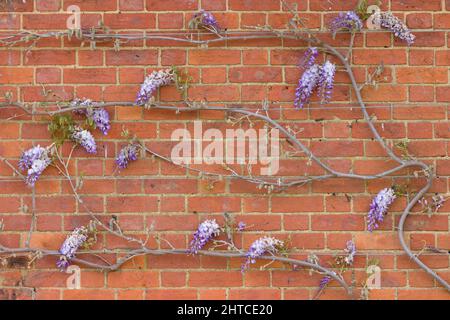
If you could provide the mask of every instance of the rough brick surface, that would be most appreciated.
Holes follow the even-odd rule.
[[[88,156],[80,149],[74,153],[70,169],[73,174],[84,176],[84,185],[80,192],[86,204],[106,222],[115,214],[125,232],[143,237],[150,226],[178,247],[186,247],[197,224],[207,217],[221,218],[222,212],[232,213],[252,227],[236,240],[247,247],[260,235],[269,233],[289,241],[303,260],[310,252],[317,254],[325,265],[334,254],[340,253],[348,240],[353,238],[359,251],[355,264],[357,279],[363,281],[367,262],[376,257],[382,269],[382,289],[370,292],[370,299],[450,299],[449,295],[405,256],[397,238],[396,225],[407,200],[398,199],[379,231],[367,233],[365,218],[373,194],[394,182],[409,184],[408,173],[371,182],[344,179],[328,180],[270,195],[244,181],[218,181],[212,184],[170,164],[148,158],[138,161],[122,172],[116,173],[113,159],[123,142],[121,132],[123,127],[136,134],[150,147],[166,155],[170,154],[172,130],[191,126],[192,120],[203,119],[205,127],[232,128],[222,113],[210,112],[183,114],[118,106],[110,109],[113,128],[108,136],[96,135],[101,151],[98,156]],[[94,51],[76,41],[47,39],[27,51],[25,47],[0,48],[0,93],[11,92],[14,98],[27,102],[69,100],[76,97],[108,101],[133,101],[146,73],[173,65],[186,69],[194,79],[189,94],[192,99],[217,104],[234,103],[254,110],[267,97],[272,104],[274,118],[290,126],[313,151],[336,169],[372,175],[393,166],[372,136],[359,111],[347,75],[338,71],[333,99],[339,103],[319,107],[316,99],[309,109],[297,111],[293,108],[295,86],[301,73],[296,66],[306,44],[293,41],[265,40],[235,41],[207,48],[165,41],[131,41],[115,52],[112,44],[98,44]],[[438,175],[431,191],[446,195],[449,191],[450,164],[449,87],[449,54],[450,2],[438,0],[390,0],[382,4],[408,23],[417,35],[417,43],[410,49],[384,32],[357,35],[352,61],[358,82],[362,83],[376,65],[383,61],[386,69],[377,88],[367,87],[362,94],[381,134],[390,143],[409,138],[409,153],[434,166]],[[265,270],[254,269],[243,276],[239,270],[242,260],[183,256],[152,256],[135,258],[118,271],[107,274],[87,268],[81,269],[82,290],[67,290],[65,281],[69,275],[56,271],[54,258],[45,258],[30,269],[0,268],[0,299],[311,299],[315,294],[321,276],[290,270],[276,263]],[[39,31],[65,29],[68,15],[64,10],[71,4],[82,8],[82,26],[92,26],[101,21],[113,30],[122,33],[150,31],[174,32],[185,29],[193,13],[200,8],[213,11],[221,24],[231,30],[268,23],[283,29],[289,16],[278,0],[73,0],[69,1],[11,0],[8,7],[0,6],[0,33],[24,28]],[[67,185],[52,168],[38,184],[36,201],[37,219],[31,246],[57,249],[68,232],[90,220],[85,211],[74,199]],[[31,193],[6,165],[0,162],[0,221],[5,225],[0,234],[0,245],[24,246],[31,218],[23,207],[31,204]],[[22,151],[33,144],[50,144],[45,118],[25,116],[19,109],[0,109],[0,156],[9,158],[15,165]],[[450,207],[448,203],[432,218],[415,210],[405,225],[407,242],[417,251],[427,245],[450,249],[449,225]],[[338,11],[352,9],[357,1],[304,0],[295,2],[311,27],[317,28]],[[280,175],[324,174],[316,165],[310,166],[301,153],[289,158],[292,147],[283,142]],[[449,256],[426,253],[422,260],[449,280]],[[99,240],[105,247],[118,248],[127,244],[112,235],[100,235]],[[165,88],[158,94],[162,101],[179,102],[181,96],[172,88]],[[345,293],[333,284],[322,298],[345,299]],[[339,35],[333,44],[344,47],[349,37]],[[44,98],[42,86],[53,93]],[[421,184],[413,181],[412,188]]]

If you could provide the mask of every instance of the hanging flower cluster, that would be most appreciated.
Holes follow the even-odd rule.
[[[323,290],[329,283],[330,281],[331,283],[332,277],[328,275],[327,275],[325,276],[321,279],[321,280],[319,284],[319,289]]]
[[[284,246],[284,242],[280,240],[270,237],[265,236],[255,241],[250,247],[246,255],[246,260],[240,269],[244,272],[249,266],[251,264],[255,263],[257,258],[265,254],[275,254],[279,252]]]
[[[39,145],[24,152],[21,157],[19,161],[19,168],[23,171],[27,170],[26,184],[31,187],[33,187],[40,176],[46,168],[50,165],[52,161],[49,148],[44,148]]]
[[[334,78],[336,70],[335,64],[327,60],[323,65],[316,64],[315,60],[317,56],[317,48],[309,48],[305,54],[303,61],[305,61],[300,65],[305,67],[306,69],[299,81],[296,91],[294,104],[296,108],[303,108],[304,105],[308,103],[314,90],[318,87],[318,95],[322,103],[328,102],[331,97],[334,83]]]
[[[308,48],[300,62],[299,66],[304,69],[308,69],[312,67],[314,65],[316,60],[318,56],[319,51],[318,51],[317,47],[311,47],[309,48]]]
[[[197,254],[199,250],[201,250],[211,239],[220,234],[220,228],[215,219],[211,220],[206,220],[199,225],[198,229],[195,233],[192,241],[191,241],[189,250],[191,254]]]
[[[320,76],[320,67],[316,64],[315,64],[304,72],[302,76],[299,81],[298,85],[296,89],[295,98],[294,104],[296,108],[303,108],[304,105],[308,103],[313,92],[319,80]]]
[[[373,200],[370,206],[370,210],[368,214],[368,230],[371,231],[378,228],[380,223],[384,220],[384,216],[387,212],[389,207],[393,202],[396,198],[395,191],[391,188],[386,188],[381,190],[378,194]]]
[[[209,12],[202,9],[202,10],[197,13],[195,13],[191,21],[190,22],[189,27],[193,29],[196,28],[200,27],[208,29],[211,29],[216,32],[220,32],[220,27],[216,19],[213,15],[213,14]]]
[[[338,31],[347,31],[352,33],[360,31],[363,27],[363,23],[360,18],[356,13],[352,11],[342,12],[335,18],[330,22],[329,28],[334,37]]]
[[[75,126],[77,127],[74,127],[70,138],[75,142],[82,146],[89,153],[94,154],[97,152],[97,148],[95,140],[92,134],[87,130],[81,128],[81,127]]]
[[[146,78],[143,84],[142,84],[136,100],[136,105],[144,105],[148,103],[152,97],[153,93],[159,88],[170,84],[175,81],[174,74],[174,69],[166,69],[164,70],[154,71],[149,75]]]
[[[409,46],[413,44],[416,37],[402,21],[391,13],[389,12],[378,12],[374,14],[373,23],[387,29],[391,30],[395,36],[402,40],[406,41]]]
[[[111,127],[109,114],[105,109],[100,107],[96,107],[94,103],[90,99],[86,99],[82,100],[77,98],[71,102],[71,107],[76,107],[81,106],[86,108],[82,109],[77,109],[75,112],[79,114],[82,114],[86,116],[89,122],[92,122],[95,126],[97,128],[106,136]]]
[[[320,70],[321,71],[318,83],[318,94],[321,99],[321,103],[325,103],[329,101],[331,97],[334,82],[334,78],[336,70],[335,64],[334,64],[327,60],[322,66]]]
[[[89,116],[95,124],[96,128],[98,128],[106,136],[111,127],[110,122],[109,113],[103,108],[95,108]]]
[[[346,245],[345,251],[347,255],[346,255],[344,259],[345,263],[349,266],[353,265],[354,257],[356,253],[356,247],[353,241],[351,240],[349,240]]]
[[[123,169],[127,168],[130,161],[136,161],[138,158],[139,149],[140,145],[136,143],[131,143],[121,149],[116,159],[116,163],[119,168]]]
[[[88,238],[88,228],[84,227],[77,228],[73,231],[71,235],[66,238],[59,251],[61,255],[57,263],[57,267],[63,271],[70,265],[70,260],[74,258],[77,250],[83,245]]]

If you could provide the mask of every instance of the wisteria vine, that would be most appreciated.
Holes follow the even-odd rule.
[[[237,107],[220,107],[184,100],[185,106],[160,105],[154,97],[156,90],[162,86],[174,84],[178,86],[176,70],[172,69],[155,71],[146,77],[134,102],[93,102],[88,99],[76,99],[66,104],[60,103],[58,110],[38,111],[24,103],[10,101],[1,103],[0,107],[17,107],[33,115],[47,115],[54,118],[61,116],[50,131],[58,138],[53,145],[46,147],[36,146],[24,152],[19,162],[19,167],[26,175],[15,169],[7,159],[0,157],[32,188],[34,197],[34,185],[47,168],[55,162],[59,171],[69,182],[76,199],[90,214],[93,222],[105,230],[127,241],[140,244],[138,249],[115,250],[103,249],[99,251],[81,249],[89,237],[89,230],[82,226],[75,229],[64,242],[59,251],[32,248],[28,245],[24,248],[10,248],[0,245],[0,255],[30,254],[41,257],[46,255],[59,257],[57,267],[64,270],[72,262],[107,271],[116,270],[127,261],[141,255],[182,254],[191,254],[222,257],[242,257],[244,261],[242,267],[243,272],[257,260],[280,261],[296,267],[301,266],[324,274],[318,289],[323,290],[333,279],[340,283],[351,296],[352,291],[342,277],[343,270],[352,265],[356,251],[355,242],[348,240],[344,257],[337,257],[332,270],[324,267],[315,261],[291,259],[287,255],[287,249],[284,242],[276,238],[265,236],[257,240],[246,250],[237,248],[233,242],[233,232],[245,232],[246,226],[242,221],[235,225],[227,215],[223,228],[214,220],[205,220],[198,226],[188,249],[149,249],[146,241],[125,235],[119,228],[104,223],[86,206],[79,194],[68,169],[70,158],[64,161],[58,148],[65,140],[71,140],[85,149],[89,153],[96,153],[97,147],[89,128],[98,128],[105,136],[111,128],[109,115],[105,108],[118,105],[134,107],[141,106],[149,108],[179,112],[192,112],[200,110],[222,111],[228,114],[237,114],[262,120],[278,130],[295,146],[325,170],[327,174],[314,177],[302,177],[292,181],[244,176],[233,171],[228,177],[242,179],[272,189],[284,190],[292,186],[303,185],[312,181],[339,177],[368,180],[384,177],[403,169],[411,167],[419,167],[428,182],[408,203],[401,216],[398,226],[399,240],[406,254],[450,292],[449,284],[411,252],[404,239],[403,232],[405,222],[413,206],[420,201],[424,203],[424,196],[432,184],[434,175],[429,165],[414,159],[404,159],[396,155],[379,134],[367,110],[347,56],[315,36],[313,32],[300,26],[298,13],[292,10],[294,17],[290,22],[289,31],[280,31],[267,27],[262,27],[255,32],[242,35],[224,32],[210,12],[202,11],[195,15],[189,26],[193,28],[205,28],[216,37],[204,39],[189,37],[177,37],[161,35],[143,35],[135,36],[106,33],[96,29],[80,30],[75,35],[92,43],[112,41],[117,45],[122,41],[138,39],[162,39],[204,45],[232,40],[267,39],[276,38],[306,41],[310,46],[300,63],[300,67],[304,70],[295,93],[295,107],[302,108],[308,104],[315,89],[322,104],[331,100],[336,66],[328,59],[321,63],[317,63],[319,51],[336,57],[343,65],[350,79],[362,112],[375,138],[387,153],[399,165],[384,172],[372,175],[361,175],[336,171],[316,156],[290,131],[266,114],[250,111]],[[393,188],[383,189],[373,200],[367,218],[368,230],[372,231],[378,227],[396,196]],[[117,168],[125,170],[130,162],[138,160],[140,153],[147,153],[169,162],[171,160],[156,153],[133,139],[119,151],[116,160]],[[390,13],[380,13],[376,18],[381,27],[391,30],[395,36],[412,45],[415,37],[401,21]],[[332,35],[342,31],[354,34],[362,29],[362,19],[356,12],[351,11],[340,15],[329,24]],[[43,34],[27,32],[0,39],[2,44],[15,45],[22,42],[34,42],[49,37],[72,36],[73,30]],[[95,262],[77,257],[77,252],[81,254],[112,253],[122,253],[115,263]],[[84,125],[74,122],[71,117],[62,117],[70,111],[87,117]],[[215,247],[226,246],[227,251],[205,250],[205,246],[211,241]],[[227,235],[227,241],[215,239],[221,232]],[[445,200],[440,199],[436,211]],[[204,173],[211,176],[215,173]]]

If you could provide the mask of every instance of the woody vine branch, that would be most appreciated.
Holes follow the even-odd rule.
[[[120,50],[120,41],[151,39],[175,41],[205,46],[215,43],[256,39],[289,39],[307,42],[310,46],[337,58],[343,66],[349,78],[364,117],[372,133],[389,157],[397,163],[396,167],[374,175],[361,175],[334,170],[314,154],[289,130],[270,117],[266,109],[262,105],[261,110],[254,112],[235,106],[223,107],[190,101],[186,94],[183,106],[159,104],[155,100],[140,102],[97,102],[92,105],[96,108],[105,108],[119,105],[133,107],[139,105],[149,109],[169,110],[179,113],[205,110],[222,111],[228,114],[238,114],[263,121],[271,127],[279,130],[285,138],[328,173],[324,175],[313,177],[302,177],[289,182],[281,179],[255,177],[251,175],[243,175],[234,171],[227,177],[245,180],[272,190],[282,191],[290,187],[305,184],[312,181],[333,178],[345,178],[371,180],[387,176],[405,168],[419,168],[427,179],[427,183],[408,203],[400,219],[398,227],[398,237],[404,251],[411,259],[450,292],[450,285],[434,271],[422,262],[411,250],[406,243],[403,234],[405,222],[412,208],[422,199],[433,183],[434,174],[431,168],[423,162],[413,159],[404,159],[396,155],[377,131],[361,94],[362,87],[357,84],[350,62],[354,36],[361,28],[358,24],[358,17],[348,13],[339,16],[341,20],[335,20],[334,34],[343,30],[351,33],[351,40],[347,53],[343,54],[337,49],[320,39],[312,32],[302,27],[302,21],[296,12],[292,11],[294,17],[289,23],[290,28],[286,31],[273,30],[269,25],[243,34],[221,31],[211,16],[202,11],[193,20],[196,27],[203,26],[210,33],[202,38],[199,34],[191,33],[186,37],[178,37],[152,34],[136,35],[110,34],[103,27],[100,31],[95,28],[88,30],[53,32],[42,34],[26,32],[1,39],[4,44],[15,45],[22,42],[34,42],[49,37],[68,37],[73,36],[91,43],[94,48],[96,42],[107,42],[114,41],[116,48]],[[68,164],[70,157],[65,161],[56,147],[51,149],[58,162],[55,166],[69,182],[75,198],[89,213],[95,223],[107,231],[130,242],[135,242],[140,245],[140,249],[112,250],[106,249],[98,251],[90,250],[81,253],[95,254],[112,252],[116,253],[121,252],[126,255],[113,264],[104,261],[95,263],[72,256],[70,260],[98,269],[110,271],[116,270],[125,262],[137,256],[151,254],[155,255],[170,254],[188,254],[193,252],[185,249],[148,249],[145,241],[125,235],[120,231],[107,225],[93,213],[89,209],[78,194],[76,186],[68,171]],[[281,252],[281,246],[274,242],[258,255],[258,259],[284,262],[289,264],[313,269],[337,281],[351,294],[351,288],[346,284],[341,275],[310,261],[303,261],[275,255]],[[58,103],[56,110],[42,110],[26,103],[9,101],[0,105],[0,107],[17,107],[31,115],[46,115],[52,117],[74,111],[87,112],[87,106],[80,103]],[[0,245],[0,254],[31,254],[41,257],[47,255],[61,255],[60,251],[30,248],[28,240],[25,248],[8,248]],[[196,254],[220,257],[251,257],[249,254],[235,247],[229,237],[225,244],[233,249],[226,251],[214,251],[196,250]],[[170,158],[161,155],[134,141],[131,145],[162,160],[172,162]],[[388,28],[399,22],[388,15],[378,17]],[[409,43],[415,39],[405,31],[400,24],[400,37]],[[85,137],[82,128],[77,128],[78,142],[91,152],[82,142]],[[224,176],[214,173],[197,170],[203,174],[209,176]],[[34,229],[34,217],[28,239]],[[35,208],[34,201],[35,195],[33,186],[33,215]],[[7,159],[0,159],[12,166]],[[13,168],[23,179],[27,179]],[[215,231],[208,235],[213,238]],[[181,84],[178,88],[185,89]]]

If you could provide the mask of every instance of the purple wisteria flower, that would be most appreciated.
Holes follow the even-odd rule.
[[[333,91],[334,78],[336,70],[336,65],[327,60],[322,66],[320,70],[320,75],[318,85],[319,89],[318,93],[320,100],[321,98],[321,103],[325,103],[329,101],[331,97],[332,89]]]
[[[57,267],[63,271],[70,265],[70,260],[74,258],[77,250],[78,250],[88,238],[88,231],[86,227],[81,227],[75,229],[66,239],[63,243],[59,251],[61,255],[57,263]]]
[[[370,210],[368,214],[368,230],[372,232],[373,230],[378,228],[380,223],[384,220],[384,215],[386,214],[389,207],[396,198],[395,191],[391,188],[386,188],[381,190],[378,194],[373,200],[370,206]]]
[[[328,275],[327,275],[323,277],[320,282],[319,287],[322,290],[327,286],[332,279],[332,277]]]
[[[303,108],[304,105],[308,103],[313,92],[319,81],[320,75],[320,66],[316,64],[310,68],[305,71],[300,79],[295,93],[296,97],[294,104],[296,108]]]
[[[21,157],[19,161],[19,168],[24,171],[27,170],[27,176],[25,181],[28,186],[33,187],[40,176],[43,172],[52,162],[49,149],[41,147],[38,145],[24,152]]]
[[[348,31],[353,33],[361,30],[363,26],[363,23],[360,18],[356,13],[352,11],[342,12],[335,18],[330,22],[329,28],[334,36],[335,36],[337,32],[341,31]]]
[[[94,104],[92,100],[90,99],[84,99],[76,98],[70,102],[70,107],[74,108],[78,108],[78,109],[76,109],[72,112],[79,114],[85,114],[86,109],[94,107]],[[79,108],[77,107],[82,107],[84,108]]]
[[[95,124],[95,127],[99,129],[106,136],[111,127],[109,114],[105,109],[100,107],[96,107],[94,102],[90,99],[86,99],[82,100],[77,98],[71,102],[71,107],[76,107],[81,106],[86,108],[82,109],[76,109],[74,112],[78,114],[83,114]]]
[[[302,68],[307,69],[311,68],[314,65],[319,53],[318,49],[315,47],[311,47],[309,48],[308,48],[300,62],[299,66]]]
[[[106,136],[111,127],[109,113],[103,108],[95,108],[92,112],[92,120],[94,121],[96,128],[98,128]]]
[[[353,241],[351,240],[349,240],[346,244],[346,246],[345,251],[347,255],[346,256],[344,259],[345,263],[350,266],[353,264],[355,253],[356,255],[356,247]]]
[[[336,65],[327,60],[323,65],[314,64],[310,68],[305,71],[299,81],[298,85],[296,89],[296,97],[294,104],[296,108],[302,108],[305,104],[309,103],[310,98],[316,87],[318,88],[318,95],[321,100],[321,103],[325,103],[328,102],[331,96],[334,83],[334,78],[336,70]]]
[[[136,102],[137,105],[144,105],[148,103],[154,92],[160,87],[171,84],[175,80],[174,73],[172,69],[166,69],[164,70],[154,71],[149,75],[146,78],[139,91]]]
[[[245,222],[241,221],[240,221],[237,226],[237,230],[241,232],[241,231],[245,230],[246,226],[247,226]]]
[[[140,148],[139,144],[135,143],[131,143],[121,149],[117,157],[116,158],[116,162],[117,166],[121,169],[123,169],[127,168],[130,161],[136,161],[138,158],[139,146]]]
[[[243,273],[247,269],[249,265],[255,263],[257,258],[265,254],[277,254],[284,245],[284,242],[280,240],[270,237],[265,236],[255,241],[250,247],[246,255],[246,262],[242,265],[241,270]]]
[[[413,44],[416,37],[402,21],[391,13],[389,12],[378,12],[374,14],[373,23],[387,29],[391,30],[395,36],[402,40],[406,41],[409,46]]]
[[[213,15],[213,14],[209,12],[202,9],[201,11],[193,15],[193,20],[197,22],[197,24],[203,27],[210,28],[217,32],[221,31],[220,30],[220,27],[216,19]]]
[[[193,240],[191,241],[189,250],[191,254],[197,254],[199,250],[200,250],[214,237],[220,235],[220,228],[215,219],[211,220],[206,220],[199,225],[198,228],[193,237]]]
[[[95,140],[91,133],[87,130],[83,129],[79,127],[75,127],[72,132],[71,137],[71,139],[83,147],[89,153],[95,154],[97,152],[97,148]]]

